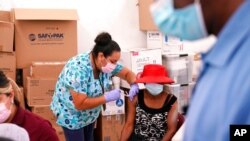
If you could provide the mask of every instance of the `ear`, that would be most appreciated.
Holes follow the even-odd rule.
[[[10,97],[13,98],[14,98],[15,94],[13,89],[10,93],[11,94]]]

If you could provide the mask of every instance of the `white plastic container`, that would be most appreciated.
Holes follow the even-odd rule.
[[[187,84],[192,82],[192,78],[193,60],[193,55],[189,54],[186,54],[177,53],[173,54],[163,54],[162,57],[163,66],[167,69],[169,74],[168,74],[170,78],[172,78],[175,82],[175,84]]]
[[[165,85],[169,90],[169,92],[177,97],[178,105],[178,111],[181,113],[183,113],[183,107],[189,104],[189,103],[192,93],[193,88],[195,84],[194,82],[191,83],[183,85],[179,84]]]
[[[164,35],[166,36],[163,36],[163,40],[162,51],[163,55],[165,53],[177,52],[179,52],[183,51],[183,43],[180,39],[176,37],[172,37],[168,36]]]

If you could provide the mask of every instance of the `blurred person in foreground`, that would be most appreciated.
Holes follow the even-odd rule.
[[[28,133],[25,129],[21,127],[16,125],[17,124],[7,123],[1,123],[0,126],[0,137],[8,139],[15,141],[29,141],[29,137]],[[3,141],[3,139],[0,139],[0,141]]]
[[[145,65],[142,73],[135,83],[145,83],[145,90],[141,90],[138,94],[133,100],[128,102],[128,112],[126,122],[123,128],[121,136],[121,141],[128,141],[126,140],[135,141],[171,141],[171,139],[175,133],[177,129],[177,117],[178,113],[177,102],[177,98],[173,95],[164,91],[164,84],[170,84],[174,82],[171,78],[168,77],[168,73],[162,65],[154,64]]]
[[[29,135],[30,141],[46,141],[44,140],[53,141],[59,141],[58,137],[57,137],[55,129],[52,126],[50,122],[34,114],[29,111],[24,109],[19,105],[19,101],[17,99],[15,95],[16,95],[21,92],[19,88],[16,83],[12,80],[7,78],[5,74],[0,69],[0,127],[2,123],[10,123],[15,124],[23,128],[27,131]]]
[[[121,51],[120,47],[117,42],[113,40],[110,34],[106,32],[101,32],[95,39],[95,44],[91,52],[82,53],[77,55],[73,57],[68,61],[63,69],[60,74],[57,82],[56,87],[51,104],[51,108],[53,112],[57,117],[57,123],[63,128],[65,137],[67,141],[93,141],[94,139],[93,133],[94,127],[95,122],[98,117],[101,110],[102,105],[108,102],[115,101],[120,99],[121,92],[119,89],[115,89],[111,90],[109,83],[111,76],[117,76],[127,81],[131,86],[129,93],[129,97],[132,101],[134,95],[138,92],[139,88],[137,84],[134,83],[135,79],[135,75],[132,71],[118,63],[119,58],[120,60]]]
[[[202,0],[198,1],[190,0],[160,0],[152,6],[152,13],[154,21],[161,31],[168,35],[178,36],[183,39],[195,40],[207,36],[207,34],[214,34],[218,36],[217,41],[212,49],[206,53],[202,55],[203,65],[197,84],[193,91],[190,106],[188,110],[184,138],[185,141],[228,141],[230,136],[230,125],[237,124],[250,124],[250,101],[249,103],[250,95],[250,64],[249,66],[250,58],[249,52],[250,48],[250,0]]]

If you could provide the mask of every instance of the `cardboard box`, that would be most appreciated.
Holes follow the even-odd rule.
[[[177,84],[165,85],[170,92],[170,93],[175,95],[177,97],[178,103],[178,111],[181,113],[183,113],[183,107],[189,104],[189,103],[191,96],[193,88],[195,84],[193,81],[192,83],[186,84],[185,85]]]
[[[97,127],[95,132],[95,136],[94,136],[96,141],[116,141],[120,140],[120,138],[121,132],[125,123],[125,115],[123,115],[125,114],[121,115],[103,116],[99,116],[97,124]]]
[[[32,62],[31,66],[30,67],[30,76],[36,78],[58,78],[59,75],[63,68],[66,63],[67,62]]]
[[[66,61],[73,56],[77,54],[77,20],[78,18],[76,10],[48,9],[14,9],[15,27],[15,43],[17,58],[17,68],[21,68],[28,67],[34,61]]]
[[[151,15],[150,9],[150,5],[152,4],[154,0],[139,0],[139,18],[140,30],[144,30],[147,31],[147,30],[156,31],[158,30],[157,26],[155,24]]]
[[[13,53],[9,52],[0,52],[0,70],[2,70],[5,74],[6,75],[14,80],[16,80],[16,57],[14,51]]]
[[[163,39],[164,37],[162,33],[157,31],[147,31],[147,48],[162,48],[163,44]]]
[[[35,78],[27,77],[27,101],[29,106],[46,106],[50,105],[54,91],[57,79],[49,78]]]
[[[192,82],[192,76],[193,70],[192,72],[193,66],[193,55],[191,54],[176,53],[174,54],[163,54],[162,57],[163,66],[168,70],[168,74],[170,78],[172,78],[175,82],[175,84],[187,84],[191,82]]]
[[[52,111],[51,112],[50,106],[35,106],[31,108],[32,113],[33,113],[49,121],[50,121],[50,123],[54,126],[58,126],[56,122],[56,118]]]
[[[24,68],[22,69],[23,79],[23,85],[26,92],[27,89],[27,77],[38,78],[52,78],[57,79],[66,62],[32,62],[31,66],[26,68]]]
[[[13,20],[11,16],[11,13],[8,11],[0,11],[0,34],[1,32],[0,37],[0,51],[5,52],[13,52],[14,33],[14,23],[11,21]]]
[[[9,11],[0,11],[0,21],[11,22],[13,22],[13,16],[11,12]]]
[[[138,48],[134,48],[134,49],[123,51],[122,52],[120,62],[122,64],[126,67],[132,71],[136,74],[137,74],[143,71],[143,69],[144,65],[149,64],[162,64],[162,56],[161,49],[156,49]],[[121,83],[121,87],[128,88],[130,88],[129,84],[126,81],[122,80]],[[140,84],[139,86],[141,89],[144,88],[144,85]]]

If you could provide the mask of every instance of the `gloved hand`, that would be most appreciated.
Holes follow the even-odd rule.
[[[121,94],[121,91],[119,89],[115,89],[113,90],[112,90],[108,92],[107,91],[104,95],[106,102],[114,101],[119,99]]]
[[[137,95],[138,91],[139,93],[139,88],[138,84],[135,83],[130,86],[131,87],[128,95],[130,100],[131,101],[132,101],[134,96]]]

